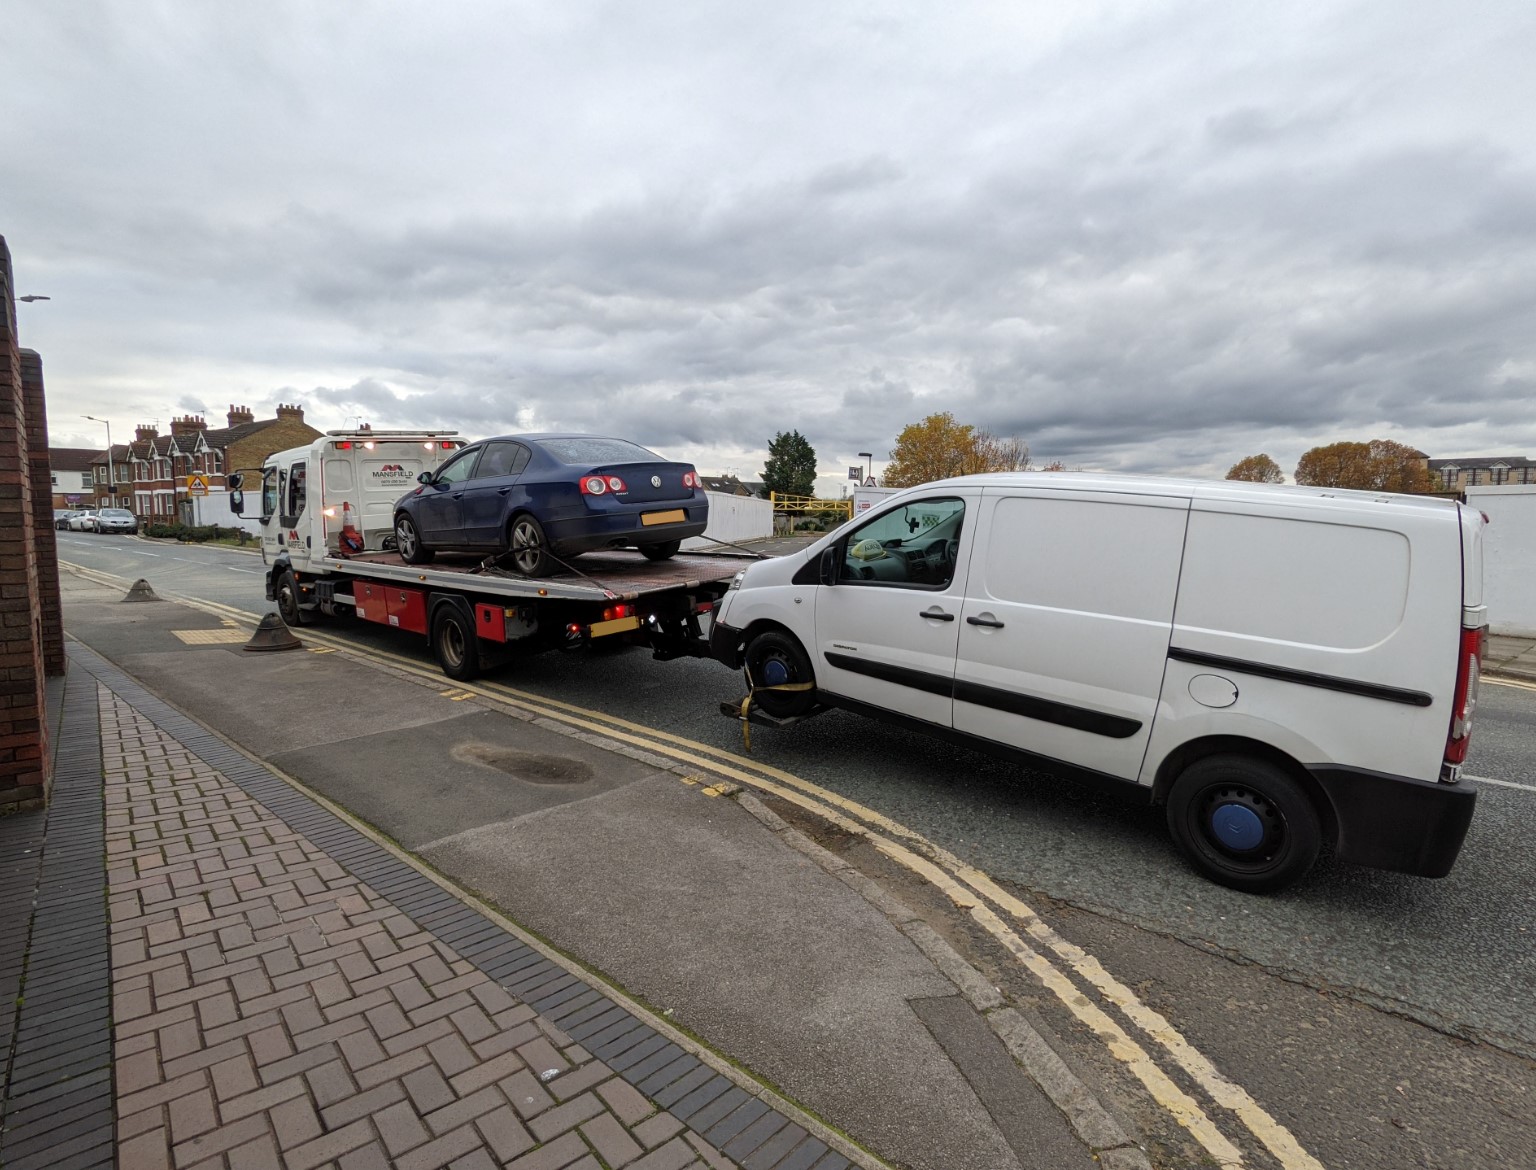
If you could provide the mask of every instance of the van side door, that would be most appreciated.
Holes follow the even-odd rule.
[[[858,523],[830,550],[836,569],[836,583],[816,589],[816,677],[819,690],[946,728],[951,725],[954,664],[966,576],[970,516],[981,496],[977,489],[937,490],[931,498],[913,500]]]
[[[956,729],[1054,760],[1133,782],[1138,778],[1158,704],[1170,638],[1190,502],[1188,498],[1045,489],[988,488],[979,507],[980,523],[959,630],[954,711]]]

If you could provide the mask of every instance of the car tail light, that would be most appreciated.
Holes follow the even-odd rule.
[[[1468,752],[1479,688],[1481,658],[1486,648],[1487,626],[1475,629],[1464,629],[1461,634],[1456,682],[1453,694],[1451,719],[1444,755],[1444,762],[1457,765],[1464,763]]]
[[[579,486],[583,495],[602,495],[610,492],[616,494],[626,492],[628,487],[621,478],[617,476],[590,475],[582,478]]]
[[[701,489],[703,485],[699,475],[695,470],[690,469],[683,475],[683,486],[692,489]]]

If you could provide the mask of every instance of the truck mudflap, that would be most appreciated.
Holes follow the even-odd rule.
[[[1466,780],[1453,784],[1419,780],[1357,768],[1334,765],[1315,765],[1308,768],[1332,807],[1337,826],[1336,857],[1350,863],[1426,877],[1442,877],[1451,872],[1471,822],[1477,798],[1476,788]]]

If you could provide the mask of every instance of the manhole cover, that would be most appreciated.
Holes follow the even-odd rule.
[[[585,782],[592,778],[592,767],[582,760],[561,756],[521,751],[487,743],[470,743],[456,746],[450,754],[462,762],[472,762],[500,770],[522,781],[537,784],[569,784]]]

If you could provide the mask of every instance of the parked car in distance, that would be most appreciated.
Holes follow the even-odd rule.
[[[1030,768],[1165,807],[1170,833],[1196,870],[1219,883],[1250,892],[1277,891],[1301,879],[1327,844],[1338,860],[1430,877],[1450,871],[1469,828],[1478,790],[1463,777],[1487,629],[1482,576],[1483,520],[1478,510],[1445,499],[1328,489],[1126,476],[1013,473],[961,477],[908,489],[800,552],[748,565],[716,609],[710,644],[717,659],[744,670],[763,713],[784,720],[835,705],[1024,762]],[[1108,855],[1084,864],[1115,865]]]
[[[74,510],[70,509],[53,509],[53,525],[56,530],[64,530],[67,526],[67,520]]]
[[[92,528],[96,510],[92,508],[78,509],[71,513],[66,522],[66,526],[69,531],[78,532],[88,531]]]
[[[99,533],[124,533],[131,534],[137,531],[137,521],[133,513],[125,509],[107,508],[99,511],[94,518],[93,530]]]
[[[407,563],[423,564],[441,550],[507,554],[512,568],[527,576],[547,576],[562,559],[597,549],[635,547],[651,560],[665,560],[677,552],[682,540],[704,533],[709,507],[700,478],[691,464],[670,461],[628,440],[583,434],[524,434],[490,438],[471,444],[437,469],[419,474],[420,485],[395,504],[395,535],[398,552]]]

